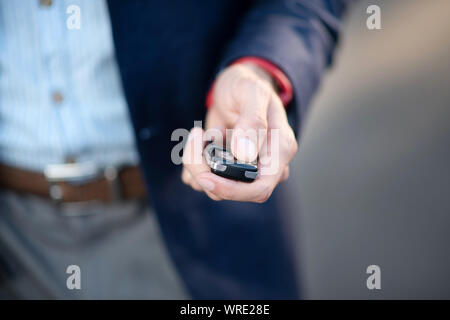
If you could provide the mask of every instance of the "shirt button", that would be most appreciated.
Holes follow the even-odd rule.
[[[52,98],[53,102],[59,104],[63,102],[64,98],[62,94],[63,93],[61,93],[57,91],[56,91],[52,94]]]
[[[40,5],[46,7],[48,7],[52,5],[52,0],[39,0]]]

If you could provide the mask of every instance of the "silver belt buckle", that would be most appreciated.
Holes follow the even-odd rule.
[[[103,171],[94,163],[86,162],[84,163],[75,163],[53,164],[47,165],[44,170],[44,175],[49,183],[49,195],[53,200],[60,201],[63,197],[63,192],[61,186],[56,183],[63,182],[76,185],[84,184],[100,177]]]

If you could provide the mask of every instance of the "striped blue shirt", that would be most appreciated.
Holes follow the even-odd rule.
[[[53,0],[49,6],[42,5],[39,0],[0,0],[0,163],[41,171],[48,164],[64,163],[69,156],[80,162],[91,161],[99,165],[137,164],[138,160],[133,134],[116,62],[107,6],[105,0]],[[65,12],[70,5],[77,5],[80,9],[80,29],[69,28],[67,21],[73,14]]]

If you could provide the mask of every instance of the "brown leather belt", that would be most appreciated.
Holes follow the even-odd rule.
[[[118,169],[114,168],[98,169],[92,165],[72,163],[50,166],[42,173],[20,169],[6,165],[0,164],[0,188],[6,189],[20,193],[27,193],[49,198],[62,202],[70,202],[99,201],[108,202],[121,199],[126,200],[145,198],[146,194],[145,185],[139,167],[125,167]]]

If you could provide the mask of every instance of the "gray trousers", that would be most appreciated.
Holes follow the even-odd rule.
[[[68,204],[57,204],[48,200],[29,195],[22,195],[0,190],[0,299],[41,299],[184,299],[188,297],[162,242],[155,216],[145,203],[134,201],[110,204],[94,203]],[[74,276],[79,277],[80,289],[74,288]],[[79,267],[79,272],[72,269],[68,267],[73,265]],[[69,282],[73,285],[66,285],[69,277]]]

